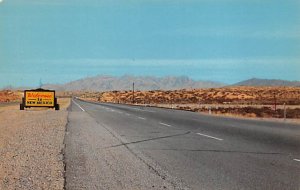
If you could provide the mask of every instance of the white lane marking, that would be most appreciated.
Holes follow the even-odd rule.
[[[171,127],[171,125],[164,123],[160,122],[159,124],[169,127]]]
[[[300,162],[300,159],[294,159],[292,160]]]
[[[122,114],[124,112],[118,111],[116,111],[117,113]]]
[[[200,133],[196,133],[199,135],[203,136],[214,139],[221,141],[224,140],[216,137],[215,137],[204,134]]]
[[[72,99],[73,103],[77,105],[82,111],[85,111],[81,106]]]
[[[149,112],[155,113],[154,112],[156,111],[146,110],[145,110],[137,108],[130,108],[132,109],[140,111]]]
[[[147,118],[139,117],[137,118],[145,120]]]
[[[157,112],[155,111],[145,110],[148,112],[155,113]]]
[[[127,116],[130,116],[130,114],[126,113]]]

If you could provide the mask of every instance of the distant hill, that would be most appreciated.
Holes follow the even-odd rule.
[[[51,84],[43,85],[43,88],[48,89],[52,89],[64,91],[73,91],[77,90],[94,91],[102,91],[125,90],[131,90],[133,81],[135,84],[135,90],[170,90],[188,88],[186,89],[197,88],[213,88],[225,86],[225,84],[216,82],[208,81],[197,81],[193,80],[188,77],[184,76],[176,77],[172,76],[166,77],[157,77],[147,76],[143,77],[126,75],[121,77],[105,76],[100,76],[90,77],[74,81],[61,85],[53,85]]]
[[[267,79],[263,79],[253,78],[248,80],[242,81],[231,86],[283,86],[296,87],[300,87],[300,81],[289,81],[285,80]]]

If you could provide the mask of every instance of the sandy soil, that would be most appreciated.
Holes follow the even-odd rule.
[[[23,93],[19,91],[3,90],[1,90],[0,93],[0,103],[5,102],[20,102],[22,97]]]
[[[232,105],[212,104],[203,104],[199,105],[195,104],[158,104],[150,105],[136,104],[134,105],[144,106],[148,106],[164,108],[173,109],[180,109],[184,110],[186,109],[183,108],[188,108],[186,110],[191,111],[198,108],[202,109],[203,110],[197,112],[201,112],[201,114],[212,115],[223,117],[228,117],[233,118],[257,120],[268,121],[284,122],[300,124],[300,119],[292,118],[285,118],[287,119],[282,118],[266,117],[257,117],[255,114],[251,113],[245,115],[234,113],[223,113],[217,110],[222,110],[222,108],[245,108],[249,106],[247,105]],[[272,105],[254,105],[250,107],[262,109],[265,106],[273,109],[275,107]],[[291,109],[300,108],[300,105],[288,105],[290,106],[285,106],[289,109]],[[283,105],[278,105],[280,106],[277,106],[278,109],[283,109]],[[209,108],[211,108],[211,114],[209,114]]]
[[[205,113],[211,110],[212,114],[225,115],[253,118],[283,118],[285,114],[288,119],[300,119],[300,87],[226,87],[222,88],[198,89],[167,90],[167,91],[158,90],[152,91],[134,91],[134,103],[139,105],[163,107]],[[132,104],[133,100],[133,91],[111,91],[109,92],[84,92],[79,96],[83,99],[92,101],[107,102],[126,104]],[[284,107],[286,108],[286,112],[284,111]]]
[[[188,90],[184,89],[180,90],[172,90],[164,91],[160,90],[152,91],[136,91],[134,94],[134,102],[142,104],[171,104],[169,103],[178,104],[234,104],[257,105],[268,105],[276,103],[280,105],[285,103],[288,105],[300,105],[300,87],[226,87],[222,88],[200,89],[194,89]],[[133,99],[133,95],[132,91],[110,91],[112,92],[92,93],[86,92],[80,97],[85,98],[92,98],[104,102],[110,102],[131,103]]]
[[[57,189],[63,189],[64,185],[64,172],[63,155],[65,128],[67,121],[67,117],[68,113],[66,109],[70,103],[70,99],[58,99],[61,109],[60,111],[55,111],[52,109],[31,109],[23,111],[19,111],[19,105],[9,105],[0,107],[0,164],[0,189]]]

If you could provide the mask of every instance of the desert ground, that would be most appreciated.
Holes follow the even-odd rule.
[[[79,91],[67,92],[57,92],[57,96],[64,98],[73,96],[77,96],[87,100],[101,102],[107,102],[125,104],[134,104],[148,106],[152,106],[191,111],[195,112],[208,113],[219,115],[234,116],[252,118],[283,118],[285,114],[287,119],[300,119],[300,87],[240,87],[232,87],[201,89],[193,89],[171,90],[164,91],[160,90],[146,91],[134,91],[134,95],[132,91],[119,91],[97,92],[83,92]],[[0,91],[0,106],[12,104],[15,104],[20,101],[23,94],[21,91],[12,91],[6,90],[4,91]]]
[[[63,156],[65,128],[67,123],[67,117],[68,113],[66,109],[69,105],[70,99],[59,98],[58,100],[62,110],[56,111],[52,109],[36,109],[32,108],[20,112],[18,103],[1,103],[0,110],[0,168],[0,189],[5,189],[9,190],[16,189],[53,189],[62,190],[64,187],[64,171]],[[13,101],[11,102],[20,101],[18,93],[7,91],[3,93],[6,95],[5,102]]]
[[[0,189],[6,189],[10,190],[17,189],[48,189],[61,190],[66,187],[66,165],[64,161],[65,155],[65,135],[68,134],[66,127],[68,123],[69,110],[73,110],[74,120],[78,119],[77,115],[81,115],[85,113],[80,111],[79,103],[84,105],[84,102],[74,99],[77,103],[73,103],[70,109],[67,110],[70,104],[70,96],[77,96],[81,99],[98,102],[114,102],[116,107],[125,105],[117,105],[117,103],[159,107],[163,107],[171,109],[178,109],[196,112],[209,113],[216,115],[225,115],[252,118],[276,118],[282,120],[283,115],[284,103],[287,110],[287,121],[299,122],[300,114],[300,88],[250,87],[229,87],[227,88],[201,89],[163,91],[159,90],[155,91],[135,91],[133,96],[133,91],[89,92],[58,92],[57,97],[62,110],[56,111],[54,109],[34,108],[30,108],[23,111],[19,111],[19,103],[23,95],[21,91],[10,91],[8,90],[0,92],[0,122]],[[98,131],[103,126],[96,122],[97,120],[92,119],[91,129],[87,129],[80,127],[86,124],[72,124],[78,127],[78,130],[91,130],[92,134],[98,134],[93,129]],[[103,120],[111,117],[116,118],[120,118],[127,116],[123,113],[122,117],[120,115],[112,116],[112,113],[106,110],[112,110],[107,108],[100,114]],[[106,155],[106,159],[112,162],[109,166],[117,166],[118,161],[107,156],[113,152],[104,148],[101,154]],[[78,150],[73,152],[69,150],[70,155],[74,154],[72,158],[76,158],[78,154]],[[73,140],[69,138],[69,145],[78,140],[76,135]],[[106,138],[116,138],[106,131]],[[93,161],[96,160],[93,153],[89,153]],[[87,136],[81,139],[84,142],[91,137]],[[121,170],[126,173],[128,169],[128,165]],[[142,122],[147,118],[136,117]],[[120,122],[123,128],[127,120]],[[135,166],[137,162],[130,162],[130,166]],[[79,135],[86,134],[77,131],[75,134]],[[119,142],[112,141],[111,147]],[[121,114],[122,112],[113,111],[114,114]],[[99,140],[99,147],[104,143]],[[174,111],[161,109],[162,112],[169,111]],[[70,178],[75,183],[77,179]],[[138,124],[138,130],[142,125]],[[103,115],[104,111],[106,113],[105,118]],[[95,142],[90,140],[91,145]],[[78,123],[87,122],[83,120]],[[108,139],[103,142],[110,142]],[[89,107],[85,104],[85,109]],[[86,113],[85,117],[90,117]],[[94,137],[98,140],[98,135]],[[180,112],[184,114],[189,112]],[[174,132],[171,126],[170,130]],[[101,134],[105,134],[102,130]],[[100,150],[96,153],[100,154]],[[166,126],[172,125],[164,124]]]
[[[23,92],[19,91],[3,90],[1,91],[0,92],[0,103],[4,103],[19,102],[21,99],[23,95]]]
[[[129,104],[134,103],[139,105],[163,107],[169,108],[186,110],[191,111],[225,115],[249,117],[270,118],[280,118],[284,117],[284,108],[286,108],[286,118],[300,118],[300,87],[227,87],[223,88],[199,89],[190,89],[163,91],[159,90],[153,91],[137,91],[133,93],[132,91],[115,91],[94,93],[88,92],[81,93],[81,98],[93,101]]]

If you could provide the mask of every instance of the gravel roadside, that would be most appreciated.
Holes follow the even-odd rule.
[[[51,109],[31,109],[24,111],[20,111],[18,105],[0,107],[0,177],[0,189],[23,189],[64,189],[64,171],[63,154],[64,144],[63,144],[68,113],[67,108],[71,100],[67,99],[59,99],[59,103],[61,106],[61,111],[55,111]]]

